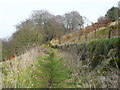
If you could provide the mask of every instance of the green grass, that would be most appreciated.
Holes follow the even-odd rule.
[[[59,88],[64,87],[65,83],[66,85],[65,80],[69,79],[68,78],[68,74],[67,70],[63,64],[63,59],[59,57],[55,56],[54,52],[51,52],[50,55],[46,56],[38,57],[37,60],[35,67],[34,71],[33,69],[32,72],[35,78],[31,78],[31,80],[33,84],[33,86],[31,87],[36,88],[51,88],[49,87],[55,88]]]
[[[118,78],[118,74],[120,66],[120,58],[118,56],[118,42],[120,39],[120,38],[109,38],[111,39],[105,38],[107,39],[100,39],[89,42],[85,43],[83,43],[83,45],[72,47],[74,46],[64,47],[61,49],[65,51],[68,55],[65,56],[65,59],[66,57],[68,58],[68,60],[66,58],[66,63],[70,66],[67,68],[71,69],[73,75],[71,77],[72,82],[71,86],[83,88],[107,88],[118,87],[118,83],[117,82]],[[79,57],[83,55],[86,56],[84,60]],[[72,57],[70,58],[69,59],[68,57]],[[80,75],[75,75],[78,74]]]
[[[58,51],[51,48],[50,49],[48,45],[43,45],[43,46],[46,51],[46,49],[51,53],[45,54],[43,54],[43,55],[36,58],[34,63],[33,66],[30,65],[25,68],[20,68],[22,69],[17,68],[16,71],[14,68],[10,69],[9,67],[10,67],[8,62],[5,62],[2,64],[3,70],[4,79],[3,82],[4,87],[9,88],[85,88],[108,87],[112,87],[108,85],[115,84],[111,86],[114,87],[118,86],[117,85],[116,82],[117,78],[117,73],[112,70],[114,68],[116,68],[116,63],[118,64],[120,63],[120,59],[117,57],[115,57],[111,56],[107,57],[110,50],[115,51],[118,44],[118,40],[120,40],[120,38],[112,38],[108,39],[102,39],[96,40],[89,42],[87,45],[72,47],[69,48],[74,52],[71,52],[70,57],[72,54],[72,56],[77,52],[74,50],[80,50],[80,53],[83,54],[86,49],[87,53],[86,54],[88,55],[84,61],[81,60],[81,62],[78,57],[70,58],[67,56],[63,57]],[[91,69],[89,66],[89,63],[94,64],[94,63],[97,64],[95,68]],[[96,63],[100,60],[99,58],[105,57],[102,59],[102,63]],[[16,63],[17,65],[18,61],[14,62],[14,60],[13,61],[15,65]],[[95,56],[94,53],[97,54],[99,55],[97,56]],[[110,84],[105,84],[103,83],[107,82]],[[110,79],[107,81],[105,81],[105,79]],[[112,79],[116,78],[115,80]],[[65,59],[67,59],[68,57],[68,60]],[[88,66],[86,67],[83,66]],[[112,75],[110,76],[107,75]]]
[[[13,68],[9,69],[9,67],[7,66],[9,66],[7,62],[4,62],[3,67],[3,73],[4,77],[3,84],[4,86],[2,87],[9,88],[61,88],[65,87],[63,88],[70,86],[67,81],[69,77],[69,72],[67,68],[64,64],[64,59],[62,57],[58,56],[55,55],[55,51],[47,46],[45,45],[44,47],[50,51],[50,54],[45,54],[41,56],[38,56],[35,61],[33,65],[29,65],[25,68],[15,68],[17,69]],[[15,63],[16,65],[18,61],[17,59],[16,63],[14,61],[14,65]]]

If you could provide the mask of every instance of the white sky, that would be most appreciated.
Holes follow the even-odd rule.
[[[14,31],[15,33],[15,25],[28,18],[29,18],[32,13],[33,10],[38,10],[45,9],[52,13],[52,14],[57,15],[62,15],[67,12],[75,10],[77,11],[83,16],[87,17],[90,21],[95,22],[99,16],[104,16],[108,9],[109,9],[113,6],[117,6],[117,4],[119,0],[0,0],[0,38],[7,38],[11,36]]]

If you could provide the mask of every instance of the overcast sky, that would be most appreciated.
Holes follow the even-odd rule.
[[[45,9],[52,13],[52,14],[57,15],[62,15],[67,12],[73,11],[73,10],[77,11],[83,16],[87,17],[90,21],[95,22],[99,16],[104,16],[108,9],[109,9],[113,6],[117,6],[117,4],[119,0],[0,0],[0,38],[7,38],[11,36],[15,31],[15,25],[28,18],[29,18],[32,13],[33,10],[38,10]]]

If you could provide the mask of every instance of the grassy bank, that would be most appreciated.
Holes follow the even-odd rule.
[[[6,88],[59,88],[68,87],[68,83],[67,81],[69,76],[69,72],[65,65],[64,64],[63,58],[59,56],[56,56],[54,50],[47,47],[45,47],[46,51],[43,53],[48,53],[37,57],[36,60],[34,57],[34,63],[32,63],[23,68],[21,68],[24,62],[20,62],[22,61],[16,59],[16,63],[13,59],[13,61],[11,61],[11,64],[15,63],[14,67],[10,66],[10,62],[5,62],[2,64],[3,70],[3,87]],[[27,62],[26,63],[27,65]]]
[[[65,46],[59,49],[53,49],[49,47],[46,45],[42,46],[45,48],[40,48],[40,53],[36,53],[39,54],[35,57],[33,58],[31,57],[37,54],[27,54],[28,56],[25,55],[24,59],[15,59],[10,62],[5,62],[2,64],[3,72],[2,76],[4,77],[3,80],[3,87],[10,88],[118,88],[119,86],[119,81],[118,83],[119,78],[120,60],[118,56],[118,50],[117,48],[118,44],[118,40],[120,40],[120,38],[113,38],[109,39],[103,39],[97,40],[78,46]],[[31,61],[33,59],[32,63],[27,63]]]
[[[65,46],[61,48],[60,49],[61,53],[65,59],[66,63],[67,63],[67,67],[71,70],[71,79],[73,80],[74,84],[75,87],[86,88],[118,88],[119,86],[119,81],[118,83],[119,77],[120,71],[119,73],[120,65],[120,60],[118,48],[118,40],[120,40],[120,38],[112,38],[110,39],[105,39],[95,40],[86,44],[86,43],[79,46]]]
[[[63,36],[62,38],[61,36],[61,44],[77,43],[84,43],[92,41],[98,39],[103,39],[111,37],[111,38],[117,36],[118,36],[118,31],[120,28],[118,27],[118,23],[116,22],[112,22],[109,26],[97,28],[94,30],[91,25],[88,29],[86,28],[84,28],[78,31],[75,31]],[[51,42],[51,44],[55,45],[59,45],[59,39],[53,39]]]

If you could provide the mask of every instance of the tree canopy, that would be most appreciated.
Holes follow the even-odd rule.
[[[111,8],[107,11],[107,12],[105,16],[105,18],[111,20],[113,22],[117,20],[118,18],[119,16],[120,18],[120,9],[117,7],[113,7]]]
[[[23,52],[25,49],[30,48],[35,45],[40,45],[40,44],[48,42],[54,38],[59,38],[60,41],[60,37],[65,34],[71,30],[78,30],[84,25],[84,21],[82,16],[76,11],[72,11],[63,15],[54,15],[49,12],[50,11],[44,10],[36,10],[32,12],[31,16],[27,19],[23,21],[16,25],[16,32],[13,33],[12,37],[10,37],[8,41],[3,40],[3,58],[16,53],[16,54]],[[7,50],[9,50],[9,53],[7,53]]]

